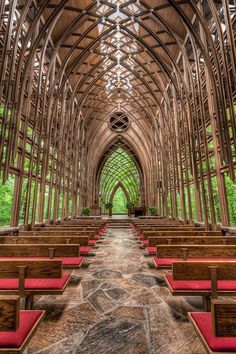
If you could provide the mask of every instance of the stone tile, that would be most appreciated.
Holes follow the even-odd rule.
[[[188,317],[187,313],[195,310],[196,312],[196,309],[189,304],[181,297],[167,297],[169,298],[165,299],[166,304],[169,306],[170,312],[174,319],[179,322],[188,322]]]
[[[141,290],[137,292],[134,292],[132,296],[131,296],[126,300],[125,301],[125,305],[146,305],[157,304],[161,302],[162,300],[158,297],[150,290],[144,288],[144,289]]]
[[[106,269],[102,269],[98,271],[93,274],[94,277],[98,279],[102,279],[117,278],[121,278],[123,277],[122,273],[117,271]]]
[[[90,280],[85,281],[87,280],[81,282],[82,291],[83,293],[83,297],[86,298],[93,292],[99,288],[103,282],[102,280],[92,279],[88,279]]]
[[[140,321],[136,322],[132,320],[128,319],[109,318],[102,321],[93,327],[88,333],[79,347],[75,353],[78,354],[106,354],[110,353],[129,354],[148,354],[148,349],[146,340],[145,329],[144,325]]]
[[[140,285],[136,282],[130,278],[125,278],[121,279],[112,279],[112,283],[113,285],[123,289],[124,290],[131,294],[133,292],[135,292],[142,289],[141,285]]]
[[[98,311],[101,313],[107,312],[109,310],[113,307],[115,306],[115,302],[109,297],[106,294],[102,289],[99,289],[94,292],[87,298],[90,302],[96,309]]]
[[[181,323],[176,321],[173,317],[171,313],[168,305],[164,302],[157,305],[154,305],[148,309],[149,322],[150,328],[150,339],[153,353],[158,354],[168,353],[169,354],[183,354],[204,354],[205,352],[190,323],[186,322]]]
[[[145,320],[144,312],[142,307],[128,306],[119,306],[119,307],[107,313],[107,315],[114,317],[121,317],[134,319],[139,320]]]
[[[144,286],[147,287],[151,287],[157,285],[161,285],[165,284],[164,280],[161,278],[156,276],[143,273],[135,273],[137,274],[133,274],[131,278],[140,283]]]
[[[126,295],[127,295],[127,292],[124,290],[120,288],[112,288],[107,290],[106,291],[106,292],[111,298],[115,300],[119,300]]]
[[[74,334],[78,335],[85,332],[93,325],[99,321],[99,318],[96,312],[89,303],[84,303],[69,309],[69,310],[63,312],[63,306],[57,306],[49,305],[44,307],[47,312],[46,318],[45,319],[40,326],[35,335],[32,339],[28,347],[28,354],[35,353],[40,350],[43,350],[53,344],[69,337]]]

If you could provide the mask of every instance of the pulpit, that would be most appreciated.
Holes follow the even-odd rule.
[[[147,208],[145,207],[132,207],[128,209],[128,216],[130,217],[135,216],[133,217],[145,216],[147,212]]]

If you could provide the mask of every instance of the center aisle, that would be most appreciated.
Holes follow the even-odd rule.
[[[143,354],[147,353],[174,354],[204,354],[205,352],[187,320],[187,312],[198,309],[201,305],[200,300],[193,298],[174,298],[169,292],[162,279],[163,271],[158,271],[150,267],[151,258],[145,256],[143,251],[139,247],[129,224],[119,223],[118,219],[107,230],[98,248],[94,250],[95,256],[87,258],[83,268],[73,271],[73,278],[63,296],[49,296],[39,297],[34,307],[46,309],[48,314],[28,347],[28,354],[62,354],[66,353],[73,354]]]

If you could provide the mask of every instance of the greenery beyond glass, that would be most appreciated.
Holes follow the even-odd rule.
[[[115,189],[121,185],[128,192],[129,198],[132,203],[137,203],[140,191],[140,180],[139,171],[135,161],[132,156],[128,153],[122,148],[118,147],[107,159],[102,169],[100,180],[100,197],[101,205],[106,204],[110,202],[110,198]]]
[[[88,207],[84,207],[82,210],[82,215],[85,216],[89,216],[90,210]]]
[[[153,207],[149,207],[149,213],[154,216],[155,215],[157,215],[157,208]]]
[[[126,206],[127,202],[125,194],[123,190],[119,187],[116,192],[113,199],[113,203],[112,212],[115,213],[127,213],[127,208]]]
[[[0,183],[0,226],[10,226],[15,181],[15,176],[11,174],[8,180],[5,184]],[[232,226],[236,226],[236,184],[225,174],[224,176],[225,180],[228,202],[229,211],[230,217],[230,221]],[[122,188],[118,188],[113,199],[113,209],[112,207],[114,213],[127,213],[127,207],[131,207],[137,205],[133,202],[128,203],[126,200],[125,195]],[[216,177],[212,177],[213,196],[214,198],[217,222],[220,222],[220,214],[219,201]],[[26,198],[27,179],[23,178],[22,195],[20,207],[20,223],[22,224],[24,221],[24,214]],[[191,185],[191,199],[192,205],[193,217],[196,218],[195,197],[194,191],[194,187],[195,186]],[[177,204],[179,216],[181,216],[181,207],[180,198],[177,193]],[[82,212],[84,216],[89,216],[89,208],[85,207],[87,208],[83,208]],[[46,187],[45,202],[45,206],[47,206],[48,196],[48,186]],[[168,208],[170,214],[170,199],[168,196]],[[47,208],[45,208],[44,219],[48,218],[47,217]],[[60,202],[59,208],[62,209],[61,200]],[[53,213],[53,202],[51,206]]]

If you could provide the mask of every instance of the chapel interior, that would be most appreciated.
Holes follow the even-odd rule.
[[[0,0],[0,354],[211,354],[236,353],[236,0]]]

